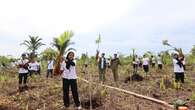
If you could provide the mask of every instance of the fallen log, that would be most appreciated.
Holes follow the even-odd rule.
[[[139,94],[129,91],[127,91],[127,90],[115,87],[103,84],[101,84],[93,82],[89,82],[89,81],[82,78],[77,78],[87,83],[90,83],[95,85],[99,85],[103,87],[110,88],[108,89],[113,89],[119,91],[132,95],[135,97],[140,98],[151,101],[155,103],[163,105],[164,107],[168,107],[170,109],[174,110],[174,106],[164,101],[160,100],[150,97]]]

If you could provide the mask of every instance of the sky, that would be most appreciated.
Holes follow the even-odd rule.
[[[128,55],[132,52],[132,48],[135,48],[137,54],[141,54],[147,51],[151,51],[155,53],[168,49],[168,47],[162,45],[162,40],[169,40],[170,43],[177,47],[183,48],[184,52],[187,54],[195,43],[195,4],[195,0],[0,0],[0,55],[11,55],[17,57],[26,51],[26,47],[20,45],[24,40],[28,39],[28,35],[37,36],[41,37],[46,45],[41,47],[38,51],[40,52],[46,48],[51,46],[52,39],[59,36],[61,34],[66,30],[73,30],[75,34],[72,40],[76,43],[72,47],[76,48],[78,56],[79,55],[86,52],[90,55],[94,55],[96,51],[97,45],[94,43],[100,32],[102,38],[102,42],[100,45],[100,51],[104,52],[108,55],[112,55],[114,53],[121,53]]]

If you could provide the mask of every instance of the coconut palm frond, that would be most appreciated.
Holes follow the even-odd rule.
[[[29,40],[24,40],[24,42],[19,45],[23,45],[27,47],[27,49],[34,53],[35,53],[35,51],[39,49],[41,46],[46,45],[41,42],[42,40],[43,39],[38,37],[40,36],[33,36],[29,35]]]

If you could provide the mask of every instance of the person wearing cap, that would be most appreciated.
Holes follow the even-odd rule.
[[[111,67],[114,79],[115,82],[117,82],[119,78],[118,75],[118,66],[120,65],[120,61],[118,57],[117,58],[117,54],[114,54],[114,58],[112,59],[111,60]]]
[[[22,54],[21,58],[22,57],[19,61],[18,60],[17,67],[19,70],[18,71],[19,75],[18,79],[19,77],[19,91],[23,91],[21,90],[26,89],[28,88],[27,84],[28,72],[28,65],[29,67],[28,62],[29,62],[26,58],[26,54]]]
[[[99,74],[99,79],[102,83],[103,82],[107,79],[105,78],[106,66],[106,62],[105,53],[102,53],[101,57],[98,58],[98,62]]]
[[[180,59],[178,54],[176,53],[174,53],[173,56],[173,62],[175,77],[175,82],[179,82],[179,81],[183,83],[184,83],[184,66],[182,60],[183,59]]]

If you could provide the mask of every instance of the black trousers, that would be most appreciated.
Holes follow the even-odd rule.
[[[78,95],[77,84],[77,80],[75,79],[67,79],[63,78],[63,97],[64,105],[65,107],[69,107],[70,103],[69,98],[69,86],[71,86],[71,89],[73,97],[76,107],[79,107],[80,105],[79,96]]]
[[[177,72],[175,74],[175,81],[177,82],[182,81],[180,82],[184,83],[184,73],[182,71],[181,73]]]
[[[49,69],[48,68],[46,77],[48,78],[50,74],[52,78],[53,76],[53,69]]]
[[[148,73],[149,71],[149,66],[147,65],[143,65],[144,72]]]
[[[154,68],[155,67],[155,63],[152,63],[152,67]]]
[[[19,73],[19,84],[23,84],[21,83],[26,84],[27,83],[28,73]]]
[[[158,69],[162,70],[160,69],[162,69],[162,64],[158,64]]]

